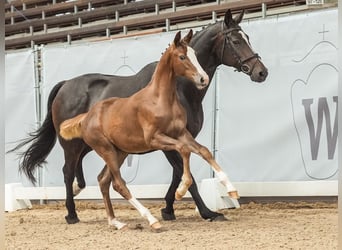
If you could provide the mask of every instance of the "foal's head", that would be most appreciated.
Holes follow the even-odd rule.
[[[173,42],[167,50],[166,53],[170,53],[170,60],[169,62],[176,76],[182,76],[192,81],[198,89],[202,89],[208,86],[209,82],[209,78],[206,72],[202,68],[197,59],[195,52],[192,48],[188,46],[193,34],[191,29],[188,34],[181,40],[181,33],[180,31],[176,34]]]

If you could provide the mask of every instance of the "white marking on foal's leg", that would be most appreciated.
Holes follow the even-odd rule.
[[[176,191],[176,195],[175,196],[176,200],[181,200],[188,190],[188,187],[190,187],[186,185],[184,179],[183,181],[183,177]]]
[[[158,220],[151,214],[149,210],[140,203],[136,198],[133,197],[127,201],[131,202],[129,203],[131,204],[138,210],[141,215],[141,216],[145,217],[149,221],[149,225],[156,229],[160,228],[161,226]]]
[[[238,199],[239,197],[237,191],[237,190],[230,181],[227,175],[222,171],[215,171],[220,182],[225,186],[230,197],[233,198]]]
[[[75,177],[73,184],[73,195],[76,196],[83,190],[79,187],[79,186],[76,178]]]
[[[114,226],[115,227],[119,230],[124,228],[128,225],[126,224],[121,222],[115,218],[113,219],[108,219],[108,223],[110,226]]]

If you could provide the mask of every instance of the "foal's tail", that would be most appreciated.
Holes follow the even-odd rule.
[[[66,120],[65,121],[61,123],[59,132],[62,138],[63,138],[66,140],[70,140],[76,138],[82,138],[81,126],[83,121],[87,114],[88,113],[83,113],[73,118]]]
[[[37,167],[41,167],[46,162],[45,160],[51,151],[54,146],[56,142],[56,132],[53,124],[52,117],[52,104],[60,88],[64,85],[65,81],[63,81],[54,86],[49,95],[47,114],[43,122],[42,126],[35,131],[31,133],[30,132],[28,137],[20,141],[20,143],[15,147],[6,153],[17,151],[25,146],[31,144],[26,151],[17,153],[20,159],[19,166],[19,170],[22,174],[23,171],[25,174],[34,185],[36,182],[36,177],[34,176],[34,172]]]

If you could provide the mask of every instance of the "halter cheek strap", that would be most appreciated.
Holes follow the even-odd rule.
[[[224,36],[224,43],[222,47],[221,56],[221,61],[222,63],[226,44],[227,42],[227,44],[231,50],[234,57],[237,61],[239,65],[239,66],[236,70],[240,72],[241,71],[247,74],[247,75],[251,75],[253,71],[256,64],[256,60],[254,63],[250,68],[247,63],[247,62],[255,58],[260,60],[260,56],[256,53],[254,53],[250,56],[244,59],[241,59],[228,36],[231,32],[236,31],[241,31],[241,28],[230,28],[226,30],[224,30],[223,23],[222,21],[222,33]]]

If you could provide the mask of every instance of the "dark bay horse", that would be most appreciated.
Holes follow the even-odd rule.
[[[60,135],[66,140],[81,138],[105,161],[106,167],[98,177],[100,187],[104,200],[109,224],[121,229],[126,225],[115,218],[109,194],[109,186],[112,181],[113,188],[132,204],[149,223],[153,229],[161,229],[160,223],[130,192],[120,174],[120,167],[129,153],[144,153],[156,150],[176,151],[181,155],[183,163],[183,171],[182,180],[177,189],[175,195],[178,200],[182,198],[192,183],[191,173],[189,163],[191,152],[201,155],[213,168],[226,188],[229,195],[233,198],[238,198],[237,191],[228,178],[216,162],[208,149],[197,143],[186,128],[187,122],[186,112],[180,102],[177,93],[176,77],[181,76],[191,81],[197,89],[204,89],[209,83],[209,78],[198,62],[193,49],[187,46],[192,37],[192,29],[187,36],[181,40],[180,31],[176,34],[173,42],[163,54],[158,63],[150,81],[145,87],[129,97],[123,98],[113,97],[98,102],[87,112],[65,121],[60,125]]]
[[[136,76],[124,77],[110,75],[94,74],[83,75],[57,84],[50,93],[48,101],[47,115],[41,127],[36,131],[32,133],[11,151],[17,151],[24,146],[29,145],[28,149],[21,154],[19,169],[26,174],[31,181],[35,182],[35,169],[42,165],[56,143],[56,132],[63,121],[79,114],[87,112],[93,104],[100,100],[111,97],[128,97],[143,88],[150,81],[157,62],[146,65]],[[251,48],[248,37],[243,31],[239,25],[243,17],[243,12],[233,18],[229,9],[223,21],[215,23],[196,33],[191,41],[190,46],[196,51],[199,62],[211,80],[217,67],[222,64],[230,66],[250,76],[251,80],[257,82],[263,82],[266,78],[268,73],[266,68],[260,60],[259,56]],[[59,141],[64,151],[65,161],[63,169],[66,192],[66,205],[68,212],[66,219],[68,223],[75,223],[79,221],[75,209],[74,196],[77,191],[72,189],[75,176],[77,180],[76,188],[81,189],[85,187],[82,165],[82,159],[92,149],[80,139],[67,141],[58,136]],[[203,126],[203,112],[202,101],[209,87],[199,90],[184,78],[178,78],[177,83],[177,92],[181,102],[187,113],[187,128],[193,137],[197,136]],[[183,173],[182,159],[176,151],[163,151],[173,168],[172,182],[165,197],[166,203],[166,208],[162,209],[162,217],[166,220],[175,219],[173,206],[175,199],[175,194]],[[202,218],[211,220],[222,219],[224,215],[212,211],[207,208],[199,194],[196,183],[194,180],[189,189]]]

